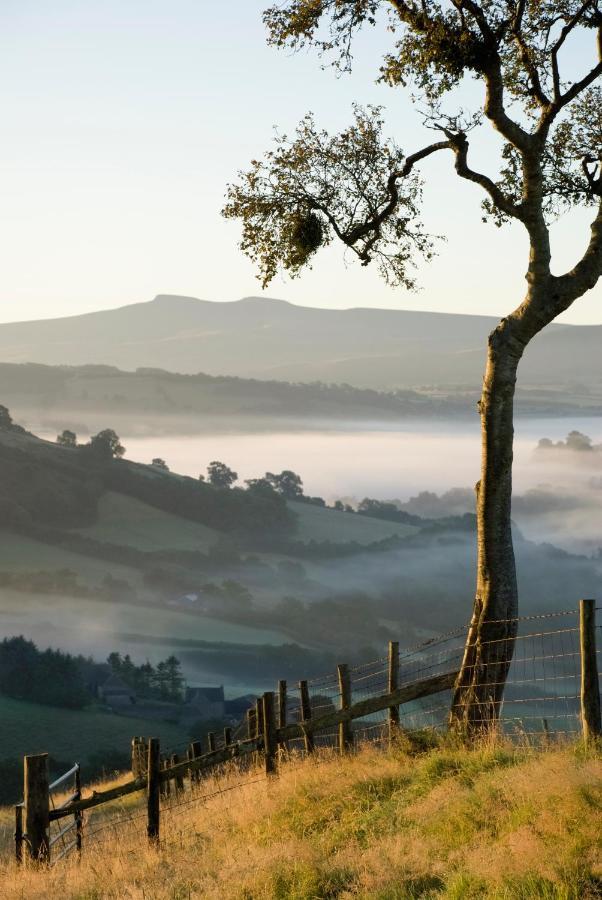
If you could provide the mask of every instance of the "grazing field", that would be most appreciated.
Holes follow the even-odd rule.
[[[187,733],[185,729],[167,722],[120,716],[94,709],[84,710],[71,710],[20,701],[0,695],[0,719],[2,723],[2,740],[1,757],[6,758],[17,758],[29,753],[48,752],[53,758],[62,762],[81,762],[85,779],[85,762],[91,754],[110,758],[111,753],[118,752],[125,755],[129,753],[131,738],[138,733],[159,736],[166,747],[176,744],[186,739]]]
[[[341,543],[355,542],[365,545],[394,536],[407,536],[419,530],[412,526],[324,508],[305,503],[290,502],[289,506],[298,517],[297,539],[304,542],[311,541]]]
[[[205,551],[218,540],[219,533],[207,527],[160,510],[136,499],[125,495],[109,491],[100,498],[98,520],[94,525],[79,529],[81,533],[99,541],[130,546],[146,551],[167,550],[178,550]]]
[[[588,900],[599,898],[602,885],[602,757],[567,744],[543,751],[493,742],[469,749],[443,741],[429,749],[424,738],[419,742],[406,741],[386,752],[370,746],[347,758],[320,754],[305,763],[293,758],[267,786],[262,771],[226,775],[199,786],[199,801],[178,806],[177,797],[163,806],[160,849],[149,849],[146,839],[143,796],[127,807],[134,820],[101,832],[102,844],[85,843],[80,864],[72,857],[50,869],[18,871],[10,859],[9,811],[4,815],[5,876],[2,896],[7,900],[38,898],[127,898],[230,900],[452,900]],[[103,808],[93,816],[101,827],[123,811]]]

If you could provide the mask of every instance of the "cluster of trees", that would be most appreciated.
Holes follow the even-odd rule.
[[[90,700],[79,660],[71,655],[58,650],[47,649],[41,652],[33,642],[19,636],[4,639],[0,644],[0,692],[16,699],[29,701],[47,705],[78,709],[84,707]]]
[[[126,448],[122,445],[119,437],[113,429],[108,428],[102,430],[92,437],[87,444],[78,444],[76,433],[68,429],[63,430],[56,438],[56,442],[59,446],[75,449],[92,456],[99,461],[106,461],[116,458],[121,458],[125,453]],[[154,465],[156,460],[152,460]]]
[[[154,666],[148,661],[138,667],[127,653],[123,658],[118,652],[112,652],[107,660],[112,672],[119,676],[140,698],[153,699],[176,703],[183,702],[185,690],[185,680],[182,674],[180,661],[172,655]]]
[[[547,438],[540,439],[537,446],[537,451],[562,450],[566,450],[578,452],[602,452],[602,445],[594,445],[592,439],[587,435],[576,430],[572,430],[567,436],[565,441],[554,442]]]

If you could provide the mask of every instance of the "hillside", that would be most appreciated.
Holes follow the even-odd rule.
[[[109,364],[129,371],[141,367],[157,367],[176,372],[309,382],[316,380],[382,389],[438,384],[479,386],[482,373],[487,335],[498,322],[495,317],[371,309],[331,310],[296,306],[274,299],[252,297],[233,302],[211,302],[188,297],[160,295],[152,301],[73,317],[0,325],[0,361],[7,363],[32,362],[59,365]],[[535,339],[521,366],[521,384],[548,386],[578,382],[599,383],[598,350],[602,326],[552,326]]]
[[[174,795],[162,814],[163,838],[159,852],[147,849],[142,801],[131,800],[95,822],[101,830],[85,844],[80,865],[73,856],[49,870],[19,872],[10,860],[12,809],[3,812],[4,900],[55,897],[64,899],[141,897],[229,900],[513,900],[596,900],[602,892],[602,760],[599,753],[586,754],[570,745],[542,751],[494,744],[471,750],[443,744],[430,749],[406,743],[387,753],[369,747],[346,759],[328,756],[304,763],[293,759],[267,787],[261,771],[227,776],[199,787],[199,801],[180,805]],[[116,829],[101,827],[113,818],[122,820]]]

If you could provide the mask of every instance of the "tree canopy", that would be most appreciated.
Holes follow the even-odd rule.
[[[512,219],[522,221],[539,250],[530,263],[545,269],[550,257],[545,227],[561,210],[578,205],[599,205],[602,194],[602,93],[598,79],[602,72],[602,15],[598,0],[550,2],[530,0],[321,0],[290,0],[267,9],[264,16],[271,44],[295,50],[312,46],[341,70],[351,68],[354,39],[359,30],[386,20],[393,44],[380,63],[379,80],[411,89],[427,127],[439,133],[441,139],[409,153],[384,137],[381,109],[355,107],[352,125],[334,137],[318,128],[311,113],[303,119],[293,136],[277,135],[275,147],[230,186],[224,216],[243,220],[242,250],[256,262],[264,285],[281,269],[296,277],[318,249],[337,237],[366,265],[373,260],[390,282],[413,287],[412,261],[433,254],[433,244],[420,219],[421,181],[415,170],[418,162],[439,151],[451,151],[457,175],[482,187],[484,213],[499,225]],[[557,278],[554,317],[594,283],[600,272],[601,213],[594,222],[589,250],[574,269]],[[503,139],[502,166],[493,176],[474,170],[469,162],[469,136],[487,118]],[[564,51],[573,38],[591,46],[591,62],[578,74],[564,71]],[[462,110],[456,90],[468,78],[485,82],[485,100],[480,108]]]

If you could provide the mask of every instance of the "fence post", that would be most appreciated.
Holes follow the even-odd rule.
[[[133,779],[136,779],[138,777],[137,766],[137,737],[133,737],[131,741],[131,770]]]
[[[287,721],[287,680],[279,680],[278,685],[278,728],[280,729],[286,727]],[[286,741],[281,741],[279,745],[281,750],[285,751],[288,749],[288,745]]]
[[[348,664],[338,664],[337,669],[340,697],[340,710],[348,709],[351,705],[351,681]],[[339,724],[339,733],[338,737],[339,751],[343,755],[353,747],[353,739],[350,721],[346,721]]]
[[[247,710],[247,734],[249,739],[253,739],[257,737],[257,723],[256,708],[252,707]]]
[[[229,747],[232,742],[232,728],[227,726],[224,729],[224,743],[225,747]]]
[[[202,755],[202,746],[199,740],[191,742],[188,751],[188,758],[193,761]],[[197,770],[191,772],[191,783],[199,783],[201,780],[201,771]]]
[[[147,771],[147,834],[150,844],[158,844],[160,833],[160,746],[158,738],[150,738],[148,742]]]
[[[15,807],[15,858],[18,865],[21,865],[23,861],[23,804],[17,804]]]
[[[262,700],[262,708],[265,762],[265,770],[267,777],[276,774],[276,758],[277,744],[275,738],[274,703],[274,692],[264,692]]]
[[[399,688],[399,642],[390,640],[388,652],[388,692],[392,693]],[[400,717],[399,706],[395,705],[389,708],[388,715],[388,730],[389,744],[392,745],[400,724]]]
[[[50,851],[48,830],[49,826],[49,796],[48,753],[25,756],[24,761],[24,786],[25,830],[30,858],[35,861],[42,862],[48,862],[50,858]]]
[[[76,849],[79,855],[81,853],[82,847],[83,825],[83,813],[81,810],[77,810],[74,815],[76,836]],[[75,773],[75,799],[79,801],[82,799],[81,783],[81,773],[79,763]]]
[[[160,785],[160,796],[162,799],[166,799],[170,796],[171,792],[171,787],[169,778],[166,777],[161,780]],[[160,769],[162,773],[166,771],[169,767],[169,761],[163,754],[160,758]]]
[[[596,652],[595,611],[596,600],[583,598],[580,602],[580,640],[581,662],[581,709],[583,737],[586,742],[596,738],[602,733],[599,681]]]
[[[307,680],[303,680],[299,682],[299,687],[301,703],[301,711],[302,723],[309,723],[312,715],[311,710],[311,705]],[[315,742],[313,733],[309,732],[304,732],[305,751],[308,755],[313,753],[315,749]]]
[[[184,788],[184,780],[182,774],[177,774],[174,779],[175,787],[176,794],[183,792]],[[174,766],[178,765],[180,761],[179,755],[176,753],[171,754],[171,765]]]

